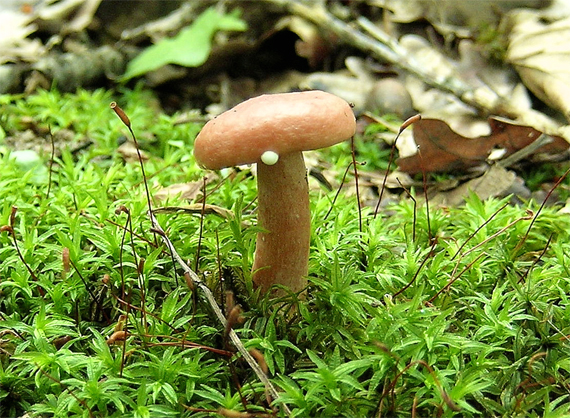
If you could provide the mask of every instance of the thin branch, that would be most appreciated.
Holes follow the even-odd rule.
[[[385,189],[388,175],[395,156],[396,144],[400,136],[405,129],[410,126],[415,122],[421,120],[421,114],[417,114],[405,120],[400,127],[393,143],[392,144],[388,161],[388,167],[387,167],[380,191],[378,201],[374,213],[374,218],[376,218],[381,202]],[[415,222],[414,224],[414,241],[415,239]],[[415,199],[414,201],[414,216],[415,214]],[[410,197],[412,196],[406,191]]]
[[[471,239],[475,237],[479,231],[492,221],[498,214],[508,206],[508,203],[506,203],[497,210],[486,220],[467,238],[452,257],[450,261],[454,260],[456,256],[460,254],[460,253],[464,247]]]
[[[176,249],[164,231],[152,211],[149,215],[153,226],[153,230],[161,236],[164,243],[171,252],[174,258],[185,274],[191,278],[193,284],[200,289],[203,293],[219,321],[225,329],[227,325],[227,321],[219,306],[212,292],[208,287],[191,268],[187,265],[178,253]],[[279,398],[279,394],[257,362],[251,355],[245,347],[238,336],[232,328],[228,334],[231,341],[255,373],[260,381],[265,385],[266,389],[274,400]],[[286,414],[290,416],[291,412],[286,404],[282,404],[283,409]]]
[[[218,305],[216,300],[212,292],[193,270],[187,265],[181,257],[156,218],[152,208],[150,193],[144,168],[142,156],[140,152],[138,143],[127,114],[114,102],[109,105],[123,123],[128,129],[135,143],[136,148],[145,188],[148,206],[148,214],[152,224],[151,230],[155,235],[160,235],[164,243],[169,250],[173,258],[184,271],[184,275],[190,288],[199,287],[204,294],[211,307],[224,329],[228,328],[226,318]],[[279,394],[255,359],[245,347],[238,336],[233,329],[230,329],[228,335],[233,344],[242,355],[253,370],[259,379],[265,386],[266,392],[275,400],[279,398]],[[137,267],[138,276],[141,277],[142,266],[137,261],[135,252],[135,263]],[[281,404],[283,411],[289,416],[291,412],[287,405]],[[146,318],[146,310],[143,302],[141,309],[144,318]],[[202,219],[204,212],[205,198],[202,210]],[[15,210],[13,210],[12,223],[15,216]],[[144,279],[141,288],[144,292]],[[133,237],[131,224],[131,241]],[[134,253],[134,242],[131,242],[133,249]],[[142,299],[144,302],[144,293],[142,293]],[[204,182],[204,195],[206,191]]]
[[[543,133],[535,140],[527,146],[519,150],[507,157],[497,162],[497,166],[498,165],[505,168],[510,166],[521,160],[522,160],[534,154],[537,150],[543,146],[548,144],[554,141],[554,138],[550,136]]]
[[[554,191],[570,173],[570,167],[564,173],[558,180],[550,190],[545,197],[541,205],[532,219],[527,230],[525,234],[514,249],[513,254],[515,254],[519,251],[522,246],[526,241],[535,222],[545,206]]]

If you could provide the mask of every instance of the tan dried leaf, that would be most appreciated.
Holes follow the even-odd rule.
[[[202,194],[202,189],[204,186],[204,179],[185,183],[178,183],[172,184],[159,190],[153,194],[153,200],[157,203],[173,198],[178,197],[182,200],[193,201]],[[205,178],[206,186],[219,178],[217,175],[213,173],[209,173]]]
[[[560,111],[570,120],[570,42],[570,17],[548,24],[541,22],[539,14],[528,11],[519,11],[509,16],[512,27],[507,54],[507,59],[515,68],[526,86],[538,97],[551,107]]]
[[[26,38],[36,30],[36,26],[33,22],[33,17],[18,10],[4,9],[0,10],[0,64],[12,61],[22,60],[27,61],[35,61],[43,51],[42,43],[37,40],[31,40]]]
[[[133,163],[139,161],[139,159],[136,146],[135,146],[134,142],[126,141],[117,148],[118,152],[125,161]],[[149,159],[148,155],[144,151],[140,150],[142,160],[145,161]]]
[[[506,169],[498,165],[493,165],[480,177],[471,180],[452,190],[438,193],[430,199],[430,204],[438,206],[456,206],[461,204],[468,197],[470,193],[475,193],[482,200],[486,200],[493,197],[502,197],[510,193],[517,179],[516,174],[512,171]]]
[[[521,7],[532,8],[538,8],[544,5],[544,0],[469,0],[465,1],[451,0],[369,0],[370,4],[387,9],[392,13],[391,19],[395,22],[404,23],[425,19],[435,26],[440,33],[467,33],[473,28],[478,28],[485,24],[496,24],[502,15],[512,9]]]

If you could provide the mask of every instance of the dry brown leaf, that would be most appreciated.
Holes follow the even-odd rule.
[[[488,169],[482,176],[472,179],[449,191],[441,192],[430,198],[430,204],[441,206],[456,206],[464,202],[470,193],[475,193],[482,201],[492,197],[502,197],[509,194],[515,184],[517,177],[515,173],[500,166],[495,164]]]
[[[423,19],[427,20],[441,33],[456,33],[464,36],[474,29],[486,25],[497,23],[501,15],[514,8],[523,7],[529,8],[540,7],[544,5],[544,1],[540,0],[473,0],[469,1],[447,0],[371,0],[371,4],[390,10],[392,14],[391,19],[396,22],[407,23]]]
[[[307,76],[299,85],[300,89],[315,90],[322,90],[333,94],[342,98],[346,101],[354,105],[355,112],[360,112],[364,110],[370,92],[373,87],[373,83],[367,80],[363,80],[343,72],[332,73],[314,72]]]
[[[183,200],[189,201],[193,201],[199,196],[204,185],[204,179],[192,182],[172,184],[159,190],[153,194],[153,200],[158,203],[174,197],[178,197]],[[213,173],[209,173],[205,178],[206,186],[219,178],[217,175]]]
[[[512,91],[506,83],[498,82],[500,88],[488,85],[481,78],[488,67],[481,59],[476,60],[474,56],[476,52],[465,43],[461,43],[460,51],[462,55],[461,61],[453,60],[443,54],[425,39],[416,35],[406,35],[401,38],[400,43],[419,66],[430,74],[433,79],[446,79],[450,80],[459,79],[470,85],[474,95],[479,91],[486,95],[493,94],[493,90]],[[413,108],[425,118],[436,118],[445,120],[455,130],[463,135],[472,137],[485,135],[489,133],[488,126],[476,111],[452,94],[429,86],[425,83],[412,75],[406,75],[405,80],[405,87],[410,94],[413,102]],[[494,82],[500,77],[489,77]],[[504,78],[508,78],[505,74]]]
[[[34,61],[43,54],[44,48],[38,40],[31,40],[27,37],[37,29],[33,22],[33,16],[25,13],[18,9],[11,10],[8,6],[0,10],[0,64],[12,61],[22,60],[27,61]]]
[[[513,69],[494,65],[489,62],[478,45],[468,40],[463,40],[458,44],[459,60],[451,58],[444,54],[427,40],[416,35],[404,35],[400,41],[401,46],[405,48],[413,59],[435,79],[459,80],[470,86],[471,95],[479,97],[485,97],[487,102],[491,103],[500,96],[509,98],[509,105],[522,109],[528,109],[531,105],[527,90],[520,82],[519,78]],[[411,75],[405,77],[405,85],[412,98],[414,109],[425,118],[435,118],[444,120],[457,132],[468,137],[475,137],[489,134],[489,128],[487,123],[474,108],[466,104],[454,95],[442,90],[430,87],[422,81]],[[534,126],[531,122],[526,124]]]
[[[518,125],[489,117],[488,121],[491,128],[491,135],[471,139],[462,136],[453,131],[446,122],[436,119],[423,119],[413,124],[414,139],[419,149],[415,155],[399,159],[397,163],[400,170],[412,174],[424,172],[448,172],[466,169],[477,166],[487,161],[493,151],[501,150],[503,158],[529,145],[539,137],[542,133],[531,127]],[[569,144],[562,138],[553,136],[553,142],[538,149],[536,153],[558,153],[568,150]]]
[[[533,93],[547,104],[560,111],[570,120],[570,42],[570,17],[548,24],[542,22],[539,14],[527,11],[512,13],[509,17],[512,27],[507,54],[507,59],[516,69],[524,83]]]
[[[127,162],[138,162],[139,160],[136,146],[135,146],[134,142],[126,141],[117,148],[117,150],[123,159]],[[148,155],[144,151],[140,150],[141,157],[144,162],[149,159]]]

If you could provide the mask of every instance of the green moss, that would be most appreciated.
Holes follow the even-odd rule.
[[[355,200],[341,193],[331,208],[335,192],[313,191],[311,197],[313,225],[309,278],[311,286],[296,315],[284,316],[282,304],[255,297],[251,289],[250,272],[255,236],[255,179],[247,169],[209,184],[207,202],[234,212],[227,220],[218,216],[170,212],[156,215],[180,254],[205,278],[221,303],[224,286],[235,288],[247,321],[237,331],[246,346],[263,352],[272,381],[282,390],[278,403],[286,403],[295,416],[408,416],[414,411],[417,416],[563,416],[569,407],[567,386],[570,370],[568,355],[570,272],[568,265],[570,221],[554,209],[545,208],[531,225],[526,208],[537,214],[538,207],[503,206],[506,200],[481,201],[472,195],[464,207],[426,210],[405,201],[374,217],[369,207],[362,210],[362,230]],[[6,152],[0,158],[0,264],[0,415],[74,416],[208,416],[222,408],[268,414],[264,389],[237,355],[227,356],[223,330],[199,292],[190,290],[168,252],[152,234],[139,164],[125,162],[116,151],[117,136],[127,132],[107,105],[114,99],[126,110],[150,157],[144,164],[152,194],[173,183],[201,182],[203,174],[189,152],[199,125],[175,125],[175,116],[159,114],[152,95],[140,89],[113,93],[100,90],[65,96],[53,90],[29,97],[2,97],[2,123],[7,135],[23,128],[23,116],[56,129],[68,128],[96,139],[92,147],[76,154],[64,151],[43,183],[32,181],[30,172],[19,171]],[[319,154],[340,174],[351,160],[343,146]],[[378,169],[384,156],[367,144],[359,149],[361,159]],[[124,321],[127,314],[129,334],[125,343],[107,341]],[[181,206],[189,203],[176,196],[162,206]],[[69,250],[69,264],[62,255]]]

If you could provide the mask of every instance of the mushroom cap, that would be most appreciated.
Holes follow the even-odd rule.
[[[354,135],[356,126],[354,114],[349,104],[337,96],[320,91],[301,92],[263,95],[248,100],[221,114],[207,123],[196,138],[194,148],[194,154],[198,163],[205,168],[214,169],[259,162],[262,154],[267,151],[272,151],[280,155],[295,152],[324,148],[346,140]]]

